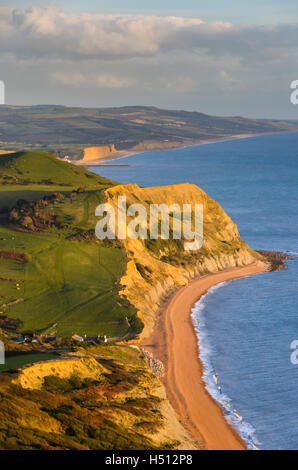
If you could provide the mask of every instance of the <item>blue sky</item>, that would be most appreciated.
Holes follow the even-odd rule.
[[[197,0],[153,0],[149,1],[139,0],[87,0],[83,1],[69,0],[62,0],[50,2],[47,0],[2,0],[1,4],[7,6],[13,6],[16,8],[26,8],[31,5],[38,6],[44,6],[50,3],[55,3],[62,7],[67,11],[72,12],[88,12],[137,14],[177,15],[187,17],[192,17],[197,16],[207,21],[221,20],[230,21],[238,23],[256,23],[261,24],[288,22],[298,22],[298,13],[297,0]]]
[[[7,104],[56,104],[98,107],[137,105],[157,106],[161,108],[194,110],[217,115],[241,115],[249,117],[289,118],[298,119],[298,108],[290,103],[290,83],[298,78],[298,15],[297,0],[203,0],[150,0],[85,0],[80,2],[71,0],[0,0],[0,79],[6,83]]]

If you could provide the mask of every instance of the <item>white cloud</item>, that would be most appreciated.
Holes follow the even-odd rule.
[[[80,72],[68,71],[57,71],[52,74],[52,78],[57,82],[63,85],[74,87],[79,87],[87,85],[93,87],[95,86],[99,88],[106,89],[115,89],[130,88],[136,84],[136,79],[133,77],[128,77],[118,76],[115,74],[99,74],[95,76],[86,75]]]
[[[78,87],[82,85],[87,84],[89,81],[87,77],[83,74],[78,72],[79,73],[73,72],[71,73],[59,71],[57,71],[52,74],[52,78],[57,82],[63,85]]]
[[[169,35],[186,28],[202,24],[201,19],[188,19],[173,17],[162,18],[151,16],[125,15],[75,14],[64,13],[62,9],[56,6],[50,6],[43,8],[31,7],[25,11],[0,7],[1,44],[0,49],[17,54],[39,55],[43,53],[59,55],[90,57],[109,57],[151,55],[162,49],[163,42]]]
[[[297,77],[297,50],[298,24],[278,25],[236,25],[226,22],[215,22],[207,23],[198,18],[165,17],[132,15],[69,14],[57,6],[49,6],[44,8],[31,7],[27,11],[0,6],[0,52],[1,78],[7,84],[7,96],[17,103],[53,102],[95,105],[96,101],[107,106],[136,103],[178,108],[199,109],[205,102],[205,112],[222,113],[224,108],[229,113],[246,114],[246,109],[259,109],[259,115],[267,115],[266,106],[274,109],[277,95],[282,97],[276,106],[275,115],[279,115],[282,100],[287,104],[289,83]]]
[[[98,75],[96,79],[96,84],[101,88],[109,88],[114,89],[129,88],[135,85],[137,79],[133,78],[117,76],[109,74],[104,74],[102,75]]]
[[[225,70],[221,70],[219,74],[219,77],[222,84],[223,89],[229,90],[234,89],[242,89],[243,87],[243,85],[241,81],[236,79],[230,73]]]
[[[134,15],[106,15],[82,13],[78,14],[65,13],[59,6],[49,6],[42,8],[32,7],[24,11],[5,7],[0,8],[0,52],[9,52],[21,57],[33,57],[46,56],[77,58],[117,59],[127,57],[153,56],[170,51],[202,51],[215,56],[225,54],[241,57],[257,56],[264,55],[269,48],[272,59],[296,47],[296,40],[298,32],[298,25],[275,25],[271,26],[235,25],[225,22],[206,23],[197,18],[165,17]]]

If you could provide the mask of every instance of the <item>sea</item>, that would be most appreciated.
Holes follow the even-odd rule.
[[[291,360],[293,341],[298,340],[298,260],[287,261],[288,269],[271,273],[264,273],[215,286],[197,302],[192,312],[192,317],[199,341],[201,359],[204,365],[204,378],[208,391],[222,406],[227,420],[238,432],[247,443],[249,449],[298,449],[298,365],[293,364]],[[242,238],[254,249],[275,250],[298,256],[298,133],[284,133],[211,143],[164,151],[152,151],[125,157],[114,162],[130,165],[121,167],[90,167],[89,169],[106,177],[124,183],[136,183],[141,186],[156,186],[187,182],[195,183],[215,199],[237,224]]]

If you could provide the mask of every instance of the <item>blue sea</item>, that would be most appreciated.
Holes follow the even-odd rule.
[[[220,403],[224,409],[227,420],[238,430],[250,448],[271,449],[298,449],[298,365],[291,364],[291,342],[298,339],[298,261],[288,261],[288,270],[262,274],[222,284],[213,288],[195,306],[192,316],[200,343],[200,354],[205,367],[205,380],[207,389]],[[237,224],[241,235],[252,248],[283,251],[298,255],[298,132],[279,135],[270,135],[189,147],[167,151],[154,151],[122,158],[119,162],[131,165],[127,167],[89,167],[104,176],[123,183],[136,183],[142,186],[153,186],[189,182],[197,184],[219,203]]]

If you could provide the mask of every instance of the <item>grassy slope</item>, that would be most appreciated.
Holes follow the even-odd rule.
[[[32,151],[26,151],[13,154],[0,155],[0,208],[4,206],[12,206],[18,199],[35,200],[41,199],[44,195],[53,193],[55,191],[66,193],[78,188],[83,187],[89,190],[102,189],[114,185],[112,181],[90,172],[81,167],[75,166],[57,159],[55,155],[46,152]]]
[[[23,152],[18,152],[14,154],[0,155],[0,178],[3,180],[2,174],[15,179],[21,184],[46,184],[60,186],[66,186],[72,188],[80,185],[90,189],[98,188],[99,185],[107,185],[108,180],[92,173],[80,167],[74,166],[62,161],[52,154],[45,152],[25,151]]]
[[[42,233],[29,233],[12,230],[4,216],[0,220],[0,250],[13,250],[29,255],[30,262],[26,264],[11,260],[0,259],[1,278],[18,280],[14,282],[0,281],[0,312],[10,317],[23,320],[23,331],[56,330],[58,334],[68,336],[74,333],[91,335],[104,334],[108,336],[124,336],[131,330],[127,319],[135,319],[135,310],[118,297],[118,281],[123,273],[126,265],[124,251],[116,244],[107,246],[101,242],[88,242],[76,240],[75,236],[78,231],[94,230],[96,222],[94,214],[95,208],[103,199],[102,189],[112,185],[109,181],[91,174],[83,169],[60,161],[48,154],[30,152],[11,157],[0,157],[0,174],[5,175],[18,175],[21,170],[23,175],[29,172],[30,184],[19,184],[19,191],[13,191],[13,199],[7,185],[1,185],[1,205],[25,197],[30,190],[30,199],[38,199],[50,190],[42,192],[39,187],[35,198],[34,184],[47,175],[55,185],[55,189],[61,189],[57,184],[72,184],[71,188],[85,185],[88,190],[71,198],[67,197],[58,207],[55,203],[47,207],[47,211],[56,213],[60,221],[68,225],[63,229],[52,229]]]

